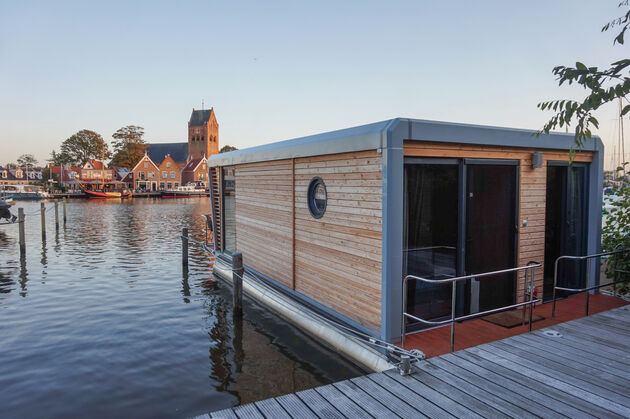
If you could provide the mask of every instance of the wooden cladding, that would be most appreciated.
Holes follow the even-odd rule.
[[[315,300],[375,330],[380,329],[381,307],[381,288],[382,172],[381,155],[374,151],[362,152],[238,165],[236,169],[236,225],[239,251],[243,252],[244,264]],[[309,212],[307,202],[308,183],[316,176],[322,178],[326,185],[327,203],[326,211],[322,218],[316,219]]]
[[[479,158],[520,160],[519,173],[518,235],[517,262],[518,266],[523,266],[532,261],[544,263],[546,191],[547,161],[569,161],[569,152],[543,150],[543,168],[532,169],[532,155],[537,149],[530,149],[453,144],[414,142],[409,141],[404,143],[404,155],[408,157]],[[542,296],[544,270],[544,266],[536,270],[535,284]],[[523,298],[524,271],[518,276],[516,296],[519,303]],[[591,162],[593,157],[592,152],[579,152],[573,160],[577,162]],[[527,226],[522,226],[523,220],[527,220]]]
[[[292,160],[287,160],[240,165],[236,167],[235,175],[236,205],[236,231],[238,246],[238,251],[242,252],[245,264],[289,287],[293,285],[293,254],[292,245],[293,241]]]
[[[381,309],[381,292],[382,170],[381,155],[373,151],[295,159],[295,289],[333,309],[375,330],[380,329]],[[307,203],[307,189],[310,181],[316,175],[325,182],[328,200],[325,215],[317,220],[310,214]]]

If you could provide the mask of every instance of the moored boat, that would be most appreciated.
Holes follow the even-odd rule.
[[[15,204],[12,199],[7,197],[0,191],[0,219],[5,219],[9,222],[12,223],[16,221],[17,217],[10,212],[10,207]]]
[[[124,190],[120,192],[116,191],[108,191],[94,190],[84,189],[84,193],[90,197],[97,198],[125,198],[130,197],[130,191]]]
[[[209,196],[209,192],[203,187],[201,187],[195,184],[189,184],[189,185],[177,187],[178,188],[162,191],[161,198],[179,198],[194,197]]]
[[[3,185],[0,190],[0,193],[3,193],[5,198],[13,200],[31,200],[46,199],[51,197],[49,193],[44,190],[41,186],[33,185]]]

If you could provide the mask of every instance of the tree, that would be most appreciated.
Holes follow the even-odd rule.
[[[552,71],[561,87],[564,83],[579,85],[587,91],[587,96],[580,102],[572,100],[553,100],[539,103],[537,107],[543,110],[551,110],[556,113],[544,126],[540,132],[548,133],[554,129],[576,123],[574,140],[577,148],[582,148],[586,140],[592,138],[591,127],[599,128],[599,123],[593,113],[604,105],[621,99],[629,103],[626,96],[630,91],[630,78],[628,72],[630,65],[630,59],[622,59],[611,64],[609,68],[601,69],[594,66],[590,67],[577,61],[575,67],[557,66]],[[630,8],[624,15],[607,23],[600,31],[604,32],[615,27],[619,27],[620,31],[614,39],[613,44],[624,44],[624,35],[630,24]],[[626,104],[620,111],[620,118],[630,111],[630,104]],[[629,0],[625,0],[619,3],[619,7],[628,7]]]
[[[42,169],[42,182],[46,184],[47,184],[49,180],[56,180],[57,177],[52,171],[49,167],[45,167],[47,168]]]
[[[611,196],[617,199],[605,198],[608,204],[604,209],[605,222],[602,231],[602,246],[605,251],[612,251],[622,249],[630,249],[630,183],[627,177],[623,175],[619,177],[619,181],[613,185]],[[620,253],[613,256],[606,265],[606,273],[609,277],[614,278],[616,269],[630,271],[630,255],[627,253]],[[622,293],[628,293],[628,281],[619,288]],[[625,172],[625,166],[629,163],[625,163],[617,169],[617,174]]]
[[[21,167],[27,168],[31,168],[37,165],[39,163],[38,162],[32,154],[22,154],[17,160],[17,164]]]
[[[239,150],[235,147],[230,145],[225,145],[220,149],[219,153],[223,153],[227,152]]]
[[[55,160],[56,165],[65,165],[82,166],[87,160],[94,159],[100,160],[110,157],[111,154],[107,144],[103,139],[101,135],[93,131],[83,129],[62,142],[59,153],[52,152],[51,160]]]
[[[72,165],[70,159],[68,155],[61,153],[57,153],[54,149],[51,153],[51,155],[47,161],[52,165],[55,166],[62,166],[60,165],[68,166]]]
[[[116,140],[112,143],[114,151],[113,162],[116,166],[124,167],[130,169],[134,167],[143,156],[144,152],[148,145],[143,138],[144,134],[144,129],[138,126],[130,125],[121,128],[111,136]]]
[[[587,91],[587,95],[581,102],[570,100],[557,100],[538,103],[540,110],[552,110],[557,113],[544,125],[541,132],[547,133],[558,127],[569,126],[572,122],[576,122],[574,140],[576,148],[580,149],[592,135],[591,126],[598,128],[600,124],[593,114],[602,106],[612,102],[621,101],[626,106],[620,106],[619,117],[623,118],[630,110],[630,103],[626,97],[630,91],[630,59],[622,59],[611,64],[609,68],[589,67],[578,61],[574,67],[558,66],[553,69],[560,86],[565,83],[571,84],[575,83]],[[620,180],[613,188],[613,194],[618,199],[610,203],[609,208],[603,208],[606,220],[602,229],[602,248],[606,252],[622,249],[630,249],[630,186],[625,169],[627,162],[616,170],[622,173]],[[627,8],[624,15],[611,21],[602,27],[602,33],[618,26],[619,31],[612,44],[624,45],[624,34],[630,26],[630,15],[629,0],[624,0],[617,6]],[[630,253],[615,253],[606,263],[606,274],[612,278],[616,269],[630,270]]]

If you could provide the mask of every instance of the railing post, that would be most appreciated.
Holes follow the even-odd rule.
[[[183,229],[182,227],[182,263],[183,267],[187,268],[188,266],[188,228],[184,227]]]
[[[45,218],[45,214],[46,208],[45,210],[45,205],[42,201],[40,204],[41,218],[41,223],[42,239],[45,240],[46,238],[46,231]]]
[[[406,321],[406,317],[405,312],[406,314],[407,294],[407,283],[408,279],[406,276],[403,280],[403,287],[402,304],[402,308],[401,331],[401,343],[402,349],[405,349]]]
[[[232,265],[233,299],[233,314],[237,316],[242,315],[242,285],[244,270],[242,258],[242,254],[239,252],[234,252],[232,255]]]
[[[24,256],[26,251],[25,242],[25,229],[24,225],[25,221],[24,209],[22,208],[18,208],[19,238],[20,256]]]
[[[590,288],[590,276],[591,260],[589,257],[587,260],[587,271],[586,284],[586,288]],[[586,292],[586,300],[585,315],[588,316],[589,314],[589,306],[590,292],[588,289]]]
[[[534,291],[534,289],[535,267],[531,267],[531,268],[526,270],[526,274],[529,270],[530,280],[530,286],[529,291],[530,295],[529,314],[529,332],[533,331],[532,330],[533,314]]]
[[[556,288],[557,284],[558,268],[558,264],[561,258],[557,258],[555,262],[554,271],[553,291],[552,292],[552,319],[555,318],[556,302]]]
[[[454,352],[455,327],[455,321],[456,299],[456,281],[452,281],[452,292],[451,315],[451,327],[450,334],[451,352]]]

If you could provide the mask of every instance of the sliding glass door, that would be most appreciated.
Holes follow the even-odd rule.
[[[447,159],[419,159],[407,158],[405,165],[405,200],[404,273],[434,280],[515,267],[515,246],[517,179],[517,161],[503,161]],[[510,304],[514,301],[515,275],[505,275],[480,282],[472,281],[458,284],[457,315]],[[410,280],[407,297],[407,311],[423,319],[439,320],[451,315],[451,285],[435,285]],[[422,325],[411,325],[416,328]]]
[[[547,169],[545,224],[545,254],[543,299],[548,300],[552,298],[555,263],[556,259],[562,255],[579,256],[584,255],[586,251],[587,183],[587,164],[574,163],[570,166],[561,162],[549,162]],[[558,285],[565,287],[577,288],[585,286],[586,279],[585,274],[586,265],[584,261],[574,261],[566,260],[560,262],[558,272]]]
[[[517,192],[517,165],[494,164],[488,165],[481,161],[477,164],[468,164],[466,184],[466,274],[482,273],[515,267],[515,246],[517,222],[516,206]],[[472,280],[470,284],[470,312],[476,312],[513,304],[515,289],[515,274],[510,273],[489,277],[482,281]]]
[[[425,278],[440,279],[456,276],[457,262],[456,252],[458,236],[458,187],[459,167],[457,162],[445,160],[438,163],[418,164],[405,165],[405,187],[406,191],[405,214],[406,218],[405,257],[405,272]],[[447,285],[432,285],[417,281],[410,281],[408,289],[408,309],[419,317],[427,319],[441,318],[449,315],[451,310],[451,287]]]

